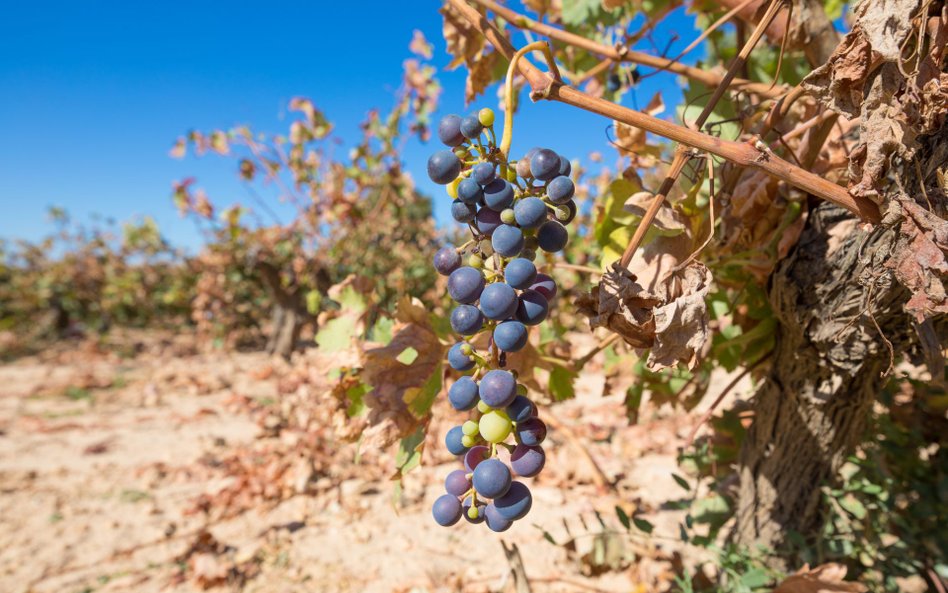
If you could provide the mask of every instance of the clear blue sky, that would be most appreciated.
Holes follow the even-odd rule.
[[[237,180],[233,161],[216,157],[176,160],[167,156],[175,137],[192,128],[203,130],[245,123],[263,131],[282,131],[287,100],[296,95],[310,96],[336,125],[336,133],[348,142],[358,138],[358,125],[370,107],[390,107],[414,28],[420,29],[435,45],[435,63],[442,68],[448,61],[441,35],[440,3],[432,0],[404,2],[292,2],[282,3],[183,1],[161,2],[19,2],[6,5],[0,31],[0,237],[34,239],[49,231],[46,208],[61,205],[80,221],[96,213],[122,220],[144,215],[155,216],[165,236],[181,246],[195,247],[200,239],[191,223],[179,218],[170,201],[171,181],[193,175],[217,202],[249,201]],[[528,104],[519,117],[514,149],[544,144],[575,158],[600,149],[612,159],[606,141],[607,120],[556,104]],[[403,158],[421,188],[436,198],[436,215],[443,222],[448,212],[443,189],[430,183],[424,173],[426,157],[436,146],[411,142]],[[443,89],[440,112],[463,112],[464,71],[440,72]],[[658,87],[669,92],[666,102],[679,97],[674,76],[649,78],[626,103],[645,103]],[[690,18],[679,12],[666,23],[682,36],[678,49],[696,36]],[[496,94],[491,89],[480,105],[496,106]]]

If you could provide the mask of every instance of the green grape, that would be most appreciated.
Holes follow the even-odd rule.
[[[503,410],[494,410],[485,414],[481,418],[479,424],[480,433],[483,438],[489,442],[494,443],[498,443],[503,441],[510,435],[512,428],[512,424],[508,415]]]
[[[463,435],[461,439],[461,444],[465,447],[470,448],[477,444],[477,439],[473,436],[467,435]]]
[[[477,408],[483,415],[489,412],[493,409],[482,400],[480,400],[477,405]]]
[[[473,506],[470,506],[467,512],[469,518],[473,520],[477,519],[479,515],[479,513],[478,509],[476,505],[471,505]]]
[[[495,119],[495,115],[493,110],[489,108],[482,108],[478,113],[478,119],[481,124],[485,127],[491,127],[494,123]]]
[[[477,422],[471,420],[465,421],[462,426],[462,431],[464,435],[473,436],[477,434],[479,430]]]
[[[504,210],[500,213],[500,217],[501,221],[508,225],[512,225],[516,223],[516,220],[513,209],[508,208]]]
[[[470,344],[466,343],[464,343],[459,347],[460,352],[466,356],[470,356],[473,352],[473,349]]]
[[[476,254],[472,254],[468,259],[468,265],[476,269],[481,269],[484,264],[484,259],[480,256]]]
[[[506,177],[508,181],[512,183],[516,183],[518,175],[516,169],[513,167],[508,167]]]
[[[528,390],[526,386],[522,384],[518,384],[517,387],[517,394],[520,395],[526,396],[528,392]]]

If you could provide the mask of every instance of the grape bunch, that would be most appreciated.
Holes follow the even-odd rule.
[[[449,430],[444,441],[448,450],[462,460],[463,468],[450,472],[445,481],[446,493],[436,500],[432,510],[435,521],[442,526],[454,525],[463,517],[470,523],[485,523],[492,531],[503,532],[529,512],[533,499],[528,487],[513,477],[528,478],[538,475],[546,462],[542,443],[548,431],[515,371],[506,369],[508,354],[522,350],[528,341],[528,328],[545,320],[558,288],[551,277],[536,270],[538,250],[549,253],[561,251],[569,241],[566,226],[576,215],[570,162],[550,149],[533,148],[517,161],[511,163],[496,142],[493,111],[485,108],[469,116],[447,115],[439,122],[438,137],[449,149],[433,154],[426,163],[430,179],[447,187],[453,219],[469,227],[472,238],[460,246],[444,246],[432,258],[437,272],[448,277],[447,290],[457,305],[449,316],[452,329],[463,338],[450,348],[447,356],[450,367],[464,374],[448,389],[449,402],[456,410],[473,412],[471,419]],[[486,347],[476,350],[474,337],[487,333]]]

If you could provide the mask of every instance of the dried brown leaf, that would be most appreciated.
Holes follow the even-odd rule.
[[[913,202],[904,199],[900,203],[904,216],[901,222],[899,238],[887,267],[893,270],[897,280],[911,292],[911,296],[904,309],[920,323],[934,315],[948,313],[948,260],[948,222],[925,210]]]
[[[859,583],[843,581],[848,570],[844,565],[835,563],[827,563],[811,569],[806,564],[796,573],[786,578],[774,589],[772,593],[861,593],[868,590],[865,586]]]
[[[417,56],[427,59],[431,59],[433,54],[433,46],[426,38],[422,31],[415,29],[413,32],[413,36],[408,49]]]
[[[412,412],[409,407],[410,396],[425,384],[440,366],[446,350],[439,340],[428,320],[428,311],[419,300],[405,297],[398,303],[395,319],[397,323],[393,330],[393,338],[387,346],[363,350],[361,357],[363,381],[374,388],[363,399],[369,410],[365,437],[373,446],[384,447],[413,432],[421,421]],[[416,354],[409,364],[400,361],[398,357],[411,348]]]
[[[678,233],[682,231],[686,228],[686,221],[676,210],[665,203],[659,210],[655,217],[653,224],[658,228],[669,233]],[[636,192],[627,199],[623,206],[625,211],[641,217],[644,216],[654,197],[653,193],[646,191]]]

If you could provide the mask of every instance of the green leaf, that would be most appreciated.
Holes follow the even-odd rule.
[[[421,460],[424,446],[425,431],[424,426],[419,426],[415,433],[405,438],[401,439],[395,461],[399,476],[404,475],[419,465]]]
[[[672,474],[673,479],[675,480],[677,484],[685,490],[690,492],[691,487],[687,481],[682,477],[676,474]]]
[[[404,365],[409,366],[416,360],[419,354],[415,348],[408,346],[396,357],[396,360]]]
[[[626,513],[620,506],[615,506],[615,510],[618,518],[621,524],[628,530],[631,528],[631,524],[629,516]]]
[[[642,531],[648,534],[653,533],[654,525],[648,521],[644,519],[633,517],[632,521],[637,528]]]
[[[351,346],[352,340],[356,335],[358,323],[356,318],[348,315],[329,320],[317,334],[315,340],[319,348],[327,352],[335,352],[345,350]]]
[[[421,388],[413,388],[405,391],[405,401],[409,404],[409,408],[413,414],[420,418],[426,416],[429,412],[434,402],[442,387],[442,371],[443,365],[439,362],[435,367],[429,377]]]
[[[365,412],[366,408],[364,401],[364,395],[372,390],[372,387],[361,382],[358,386],[349,388],[346,392],[346,396],[350,403],[347,409],[347,414],[350,418],[358,416]]]
[[[746,587],[753,589],[763,587],[769,584],[772,580],[770,576],[763,568],[756,567],[750,569],[741,576],[741,583]]]
[[[867,511],[863,503],[854,497],[848,495],[839,499],[840,506],[857,519],[861,519],[865,518]]]
[[[601,0],[563,0],[562,5],[562,18],[565,25],[570,26],[581,25],[594,20],[596,15],[601,9]]]
[[[575,397],[575,390],[573,384],[578,374],[560,365],[555,365],[550,373],[549,386],[550,392],[555,401],[563,401]]]
[[[389,344],[392,340],[395,321],[388,317],[381,317],[371,329],[368,335],[369,340],[380,343],[384,346]]]

